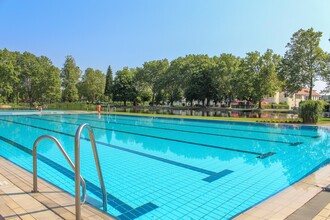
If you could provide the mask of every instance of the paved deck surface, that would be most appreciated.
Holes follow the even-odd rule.
[[[48,219],[46,220],[59,219],[75,219],[75,204],[74,197],[68,194],[54,186],[39,178],[38,181],[38,187],[39,193],[31,193],[32,187],[32,174],[15,165],[1,157],[0,158],[0,220],[4,218],[10,220],[14,219],[31,220],[41,220]],[[115,219],[88,205],[84,205],[82,208],[82,219],[88,219],[92,220],[103,219]]]

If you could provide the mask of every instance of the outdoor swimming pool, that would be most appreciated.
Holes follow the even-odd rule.
[[[324,165],[330,163],[329,129],[310,126],[293,126],[196,120],[110,115],[102,115],[100,119],[96,114],[66,115],[0,115],[0,155],[32,172],[32,158],[31,154],[33,143],[40,135],[48,134],[56,137],[62,144],[73,161],[74,155],[74,136],[79,124],[88,123],[93,127],[108,195],[108,213],[120,219],[229,219],[273,195]],[[74,174],[60,152],[50,140],[43,140],[38,146],[38,175],[68,192],[74,195]],[[81,139],[81,172],[86,181],[88,202],[100,207],[102,197],[91,148],[89,141]],[[83,137],[88,138],[87,129],[83,133]]]

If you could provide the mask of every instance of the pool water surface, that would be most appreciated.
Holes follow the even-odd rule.
[[[44,115],[0,115],[0,155],[27,170],[32,172],[32,145],[39,136],[47,134],[56,137],[63,146],[72,160],[74,159],[74,135],[79,125],[89,123],[93,128],[107,192],[108,206],[108,213],[120,219],[230,219],[282,190],[330,162],[329,130],[325,127],[232,122],[203,120],[175,119],[156,117],[143,117],[115,115],[75,114],[58,114]],[[44,140],[39,143],[38,152],[38,175],[74,196],[74,174],[61,153],[50,140]],[[86,182],[87,188],[88,202],[102,210],[102,196],[87,131],[84,129],[81,141],[81,173]]]

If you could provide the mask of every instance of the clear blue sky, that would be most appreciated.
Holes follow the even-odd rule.
[[[140,66],[146,61],[166,58],[170,60],[189,54],[206,54],[213,56],[226,52],[242,57],[248,52],[257,50],[263,52],[268,48],[281,55],[286,51],[285,46],[294,32],[301,28],[306,29],[312,27],[317,31],[323,32],[321,47],[326,51],[330,52],[330,0],[200,0],[64,0],[0,0],[0,49],[6,48],[13,51],[28,52],[49,57],[57,67],[62,68],[66,55],[72,55],[75,59],[77,64],[83,71],[88,67],[99,69],[105,72],[109,64],[115,72],[125,66],[134,67]]]

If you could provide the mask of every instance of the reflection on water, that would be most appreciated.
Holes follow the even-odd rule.
[[[185,110],[162,108],[164,109],[148,109],[128,108],[117,108],[117,112],[132,112],[136,113],[157,114],[179,115],[196,116],[202,116],[209,117],[207,116],[217,117],[226,117],[249,118],[297,118],[298,116],[297,114],[293,113],[265,112],[260,112],[253,110],[246,109],[246,110],[223,110],[207,109],[209,110],[193,109]]]

